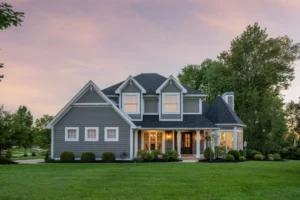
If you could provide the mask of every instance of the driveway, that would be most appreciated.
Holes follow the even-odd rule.
[[[20,164],[40,164],[45,163],[44,160],[45,159],[32,159],[30,160],[15,160],[15,162],[18,162]]]

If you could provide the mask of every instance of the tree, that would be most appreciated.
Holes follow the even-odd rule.
[[[11,114],[9,112],[5,111],[3,106],[1,106],[0,109],[0,153],[3,148],[5,149],[9,147],[14,143],[12,139],[13,131],[13,118]]]
[[[244,137],[248,142],[250,148],[254,148],[265,151],[267,146],[282,145],[282,141],[287,133],[287,129],[283,107],[283,102],[279,92],[283,89],[287,89],[294,77],[294,68],[293,64],[300,56],[300,44],[294,43],[288,36],[274,38],[270,38],[267,34],[265,29],[261,29],[257,23],[252,26],[248,26],[244,32],[232,41],[230,49],[221,53],[218,57],[216,61],[206,60],[199,66],[194,67],[190,66],[184,67],[178,77],[182,83],[187,84],[195,89],[201,89],[209,95],[209,101],[215,98],[216,94],[231,91],[235,92],[235,111],[245,123],[247,126],[244,130]]]
[[[289,133],[287,137],[287,141],[290,143],[291,143],[296,139],[298,139],[299,141],[300,135],[300,99],[298,104],[293,101],[290,101],[290,102],[286,104],[285,110]]]
[[[39,146],[42,148],[48,149],[50,148],[51,138],[51,130],[47,129],[45,129],[45,127],[53,118],[53,116],[45,115],[44,114],[41,118],[36,120],[34,130],[34,144]]]
[[[14,115],[14,138],[17,144],[25,148],[25,154],[27,148],[32,146],[34,137],[32,129],[33,119],[33,118],[30,111],[28,110],[26,106],[20,106],[16,113]]]
[[[24,17],[24,13],[22,12],[16,12],[14,11],[12,6],[6,3],[0,3],[0,30],[3,30],[8,28],[13,25],[14,26],[22,25],[20,24],[23,22],[22,18]],[[0,63],[0,68],[3,68],[5,64],[1,63]],[[4,78],[4,75],[0,75],[0,81],[1,83],[1,79]]]

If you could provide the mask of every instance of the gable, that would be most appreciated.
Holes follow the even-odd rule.
[[[163,87],[161,91],[164,92],[179,92],[181,91],[179,87],[172,81],[172,84],[171,81],[170,81],[166,84],[167,85]]]
[[[93,89],[88,88],[88,89],[85,90],[83,94],[76,102],[77,103],[106,103],[106,101]]]
[[[141,91],[137,86],[135,83],[131,82],[131,85],[130,82],[128,82],[125,86],[121,92],[129,92],[127,93],[136,92],[141,92]]]

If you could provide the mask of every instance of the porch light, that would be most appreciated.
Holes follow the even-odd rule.
[[[247,147],[247,141],[245,139],[244,143],[244,147]]]
[[[171,138],[171,134],[169,133],[167,133],[167,139],[170,140]]]

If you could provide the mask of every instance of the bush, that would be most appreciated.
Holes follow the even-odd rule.
[[[160,150],[154,150],[150,153],[153,155],[153,159],[156,160],[158,160],[158,156],[162,154]]]
[[[250,153],[250,157],[251,159],[255,159],[254,156],[258,154],[261,154],[262,156],[262,153],[258,151],[254,150]]]
[[[239,160],[240,155],[241,156],[239,151],[237,150],[230,150],[229,149],[228,154],[233,155],[235,160]]]
[[[273,154],[269,154],[268,153],[267,158],[272,157],[273,159]]]
[[[147,156],[148,152],[147,150],[139,150],[138,153],[138,157],[144,159],[145,160]]]
[[[121,153],[120,152],[120,157],[121,159],[125,159],[127,156],[127,152],[125,151]]]
[[[89,162],[94,161],[95,161],[95,153],[91,152],[83,152],[81,155],[81,161]]]
[[[66,152],[62,152],[60,156],[60,161],[74,161],[75,157],[73,153],[71,152],[64,151]]]
[[[245,156],[244,153],[245,152],[241,149],[239,150],[240,156]]]
[[[112,152],[105,152],[101,155],[103,156],[101,157],[103,162],[111,162],[115,161],[115,154]]]
[[[228,161],[233,161],[234,160],[234,156],[230,154],[228,154],[225,159]]]
[[[271,156],[269,157],[268,158],[269,161],[273,161],[275,159]],[[271,154],[270,154],[268,155],[273,155]]]
[[[133,162],[143,162],[145,160],[141,158],[135,158],[134,157]]]
[[[169,159],[169,155],[165,153],[163,155],[162,153],[162,158],[164,161],[168,161]]]
[[[171,161],[175,161],[178,160],[178,155],[177,151],[169,149],[168,150],[167,148],[166,153],[169,157],[170,162]]]
[[[48,162],[52,162],[54,160],[51,159],[49,151],[46,151],[44,159],[44,161],[48,163]]]
[[[34,153],[33,151],[31,154],[32,157],[35,157],[36,155],[35,151]]]
[[[281,158],[280,154],[277,153],[273,154],[274,161],[275,160],[281,160]]]
[[[263,160],[264,158],[264,156],[260,153],[261,154],[256,154],[254,157],[255,160]]]
[[[221,146],[216,146],[215,149],[215,154],[216,158],[218,158],[222,157],[226,155],[226,151],[225,147]]]
[[[204,152],[204,158],[207,159],[211,159],[209,158],[213,159],[214,157],[214,153],[210,147],[207,147]]]
[[[25,153],[24,152],[23,157],[28,157],[27,153]]]
[[[243,156],[240,156],[239,159],[241,161],[245,161],[247,159]]]
[[[6,159],[10,160],[12,157],[12,150],[11,149],[7,149],[5,155]]]
[[[150,153],[148,153],[145,160],[150,161],[152,161],[154,158],[154,156]]]

